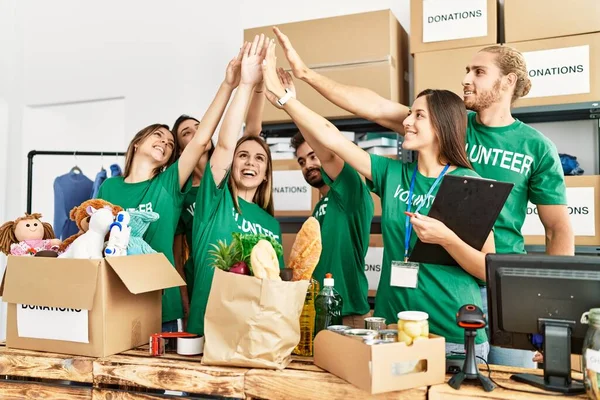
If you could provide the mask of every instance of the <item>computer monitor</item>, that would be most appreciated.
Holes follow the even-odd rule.
[[[600,257],[592,256],[568,256],[488,254],[486,258],[487,289],[488,297],[488,321],[491,345],[528,350],[536,350],[535,341],[543,340],[544,370],[544,377],[528,374],[517,374],[510,377],[514,380],[527,383],[543,389],[565,393],[585,392],[582,384],[571,379],[571,354],[581,354],[583,342],[588,326],[581,323],[582,314],[592,308],[600,307]]]

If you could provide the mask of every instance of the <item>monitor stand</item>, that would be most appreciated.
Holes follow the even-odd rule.
[[[539,319],[538,323],[542,329],[544,336],[544,375],[540,376],[532,374],[517,374],[510,376],[513,380],[531,385],[548,391],[559,392],[565,394],[585,393],[585,389],[583,384],[572,380],[571,373],[571,329],[575,325],[574,321],[543,319]]]

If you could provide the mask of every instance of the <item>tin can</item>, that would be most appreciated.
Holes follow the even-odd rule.
[[[378,339],[374,339],[370,337],[367,337],[363,339],[363,343],[367,345],[375,345],[387,343],[385,341]]]
[[[385,318],[377,317],[369,317],[364,319],[365,323],[365,329],[378,331],[386,329],[386,322]]]
[[[360,329],[351,329],[344,331],[345,336],[349,336],[362,341],[366,338],[378,339],[379,338],[379,334],[378,332],[374,330]]]
[[[351,327],[350,326],[340,325],[332,325],[326,328],[329,330],[337,333],[344,334],[344,332],[351,329]]]
[[[379,334],[382,341],[387,342],[397,342],[398,340],[398,331],[394,329],[385,329],[387,330],[383,330],[379,331]]]

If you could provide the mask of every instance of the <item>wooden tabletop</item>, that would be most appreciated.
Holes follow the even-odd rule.
[[[51,399],[102,399],[111,400],[156,399],[155,395],[165,390],[170,390],[197,394],[252,399],[281,399],[285,400],[302,399],[413,399],[417,400],[464,399],[536,399],[549,398],[547,394],[522,393],[497,387],[493,392],[486,393],[477,382],[465,381],[457,391],[445,383],[428,388],[424,387],[375,395],[370,395],[341,379],[315,366],[311,358],[295,357],[290,365],[283,371],[261,369],[216,367],[201,365],[201,356],[183,356],[173,353],[158,357],[151,357],[148,353],[147,346],[104,358],[94,358],[12,349],[0,345],[0,374],[4,379],[0,380],[0,399],[40,398]],[[543,393],[539,389],[510,380],[511,374],[526,372],[542,374],[542,370],[528,370],[492,365],[492,377],[497,383],[508,388]],[[65,385],[64,381],[76,382],[80,385]],[[487,376],[486,366],[480,366],[480,370]],[[575,378],[581,378],[581,374],[574,373]],[[573,398],[585,399],[584,395]]]

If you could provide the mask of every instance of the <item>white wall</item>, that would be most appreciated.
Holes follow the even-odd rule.
[[[26,210],[26,156],[29,151],[54,149],[125,150],[125,146],[137,131],[150,123],[161,122],[171,125],[180,113],[202,116],[223,78],[226,64],[237,52],[242,36],[238,0],[208,3],[192,0],[169,2],[155,0],[105,1],[99,3],[70,0],[37,1],[29,0],[0,0],[0,42],[3,54],[0,58],[0,98],[5,97],[9,105],[10,124],[7,162],[11,171],[7,183],[1,186],[3,201],[5,188],[10,188],[10,195],[0,206],[5,218],[14,218]],[[110,118],[98,110],[98,105],[109,103],[114,100],[120,102],[123,111],[110,113]],[[52,181],[58,172],[52,169],[45,178]]]

